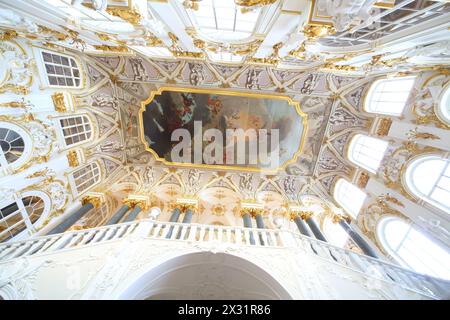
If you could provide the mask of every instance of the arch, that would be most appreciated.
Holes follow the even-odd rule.
[[[26,130],[15,124],[8,122],[0,122],[0,167],[5,168],[18,169],[28,161],[31,156],[33,145],[32,139]]]
[[[125,281],[121,291],[116,293],[114,298],[123,299],[245,299],[294,299],[286,288],[276,279],[264,269],[247,259],[226,253],[195,252],[191,253],[166,256],[148,266],[137,275]]]
[[[409,76],[407,77],[400,77],[380,79],[376,80],[370,87],[365,98],[363,109],[369,113],[383,114],[395,116],[399,116],[402,114],[408,98],[415,81],[415,76]]]
[[[22,193],[21,197],[0,202],[0,241],[6,241],[12,239],[21,239],[27,236],[27,230],[33,232],[33,229],[41,225],[48,216],[51,208],[51,201],[49,196],[41,191],[33,190]]]
[[[392,216],[388,216],[379,220],[377,227],[377,237],[383,248],[397,261],[402,265],[416,272],[427,274],[432,276],[446,279],[450,279],[450,253],[426,236],[417,228],[411,223],[398,217]]]
[[[414,159],[406,166],[404,177],[404,183],[408,191],[415,196],[448,213],[450,213],[450,160],[439,155],[431,154],[429,155],[421,156]]]
[[[333,196],[337,203],[344,209],[354,218],[358,215],[360,211],[367,196],[365,192],[364,192],[354,185],[343,178],[339,178],[336,182],[333,189]]]
[[[379,167],[388,147],[389,143],[386,141],[376,138],[361,134],[357,134],[350,140],[347,156],[350,161],[358,166],[362,167],[370,172],[375,173]]]

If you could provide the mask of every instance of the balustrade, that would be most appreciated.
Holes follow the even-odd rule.
[[[243,246],[277,248],[289,248],[300,250],[332,263],[336,263],[376,279],[392,283],[434,298],[447,298],[450,282],[419,274],[387,262],[332,245],[326,242],[286,230],[250,228],[166,222],[159,222],[151,220],[140,220],[125,223],[69,232],[29,239],[24,241],[11,241],[0,245],[0,263],[22,257],[44,254],[50,254],[54,252],[112,241],[119,241],[128,236],[136,236],[145,239],[160,239],[166,241],[177,241],[223,243],[233,246]]]

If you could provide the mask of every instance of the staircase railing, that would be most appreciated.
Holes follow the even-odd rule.
[[[128,236],[137,236],[150,239],[157,239],[171,241],[187,241],[195,243],[218,243],[229,246],[287,247],[298,248],[328,261],[344,266],[378,281],[391,283],[433,298],[442,299],[450,299],[450,281],[446,281],[411,271],[388,262],[362,255],[350,250],[344,249],[319,240],[304,236],[298,233],[286,230],[270,229],[262,229],[211,225],[162,222],[150,220],[140,220],[138,221],[69,232],[54,235],[32,238],[22,241],[11,241],[0,245],[0,263],[18,258],[55,252],[72,248],[77,248],[112,241],[116,241]]]

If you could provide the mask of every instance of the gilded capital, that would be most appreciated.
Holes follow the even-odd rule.
[[[85,205],[89,203],[91,203],[95,208],[99,208],[100,207],[102,203],[102,199],[99,197],[89,195],[82,198],[82,204]]]
[[[302,219],[305,220],[306,220],[310,218],[314,215],[314,212],[310,211],[301,211],[299,214]]]
[[[141,199],[126,198],[121,202],[126,205],[132,208],[134,208],[137,206],[139,206],[142,210],[146,210],[148,206],[145,200]]]

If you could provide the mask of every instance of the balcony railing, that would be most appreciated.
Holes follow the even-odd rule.
[[[390,283],[435,299],[448,299],[450,294],[450,282],[414,272],[390,263],[353,252],[310,237],[286,230],[233,227],[209,225],[161,222],[150,220],[140,220],[138,221],[77,231],[72,231],[55,235],[33,238],[23,241],[13,241],[0,245],[0,263],[22,257],[53,253],[58,251],[115,241],[130,236],[135,236],[147,239],[157,239],[167,241],[187,241],[192,243],[217,244],[228,246],[252,246],[272,248],[296,248],[307,252],[331,263],[335,263],[383,282]]]

